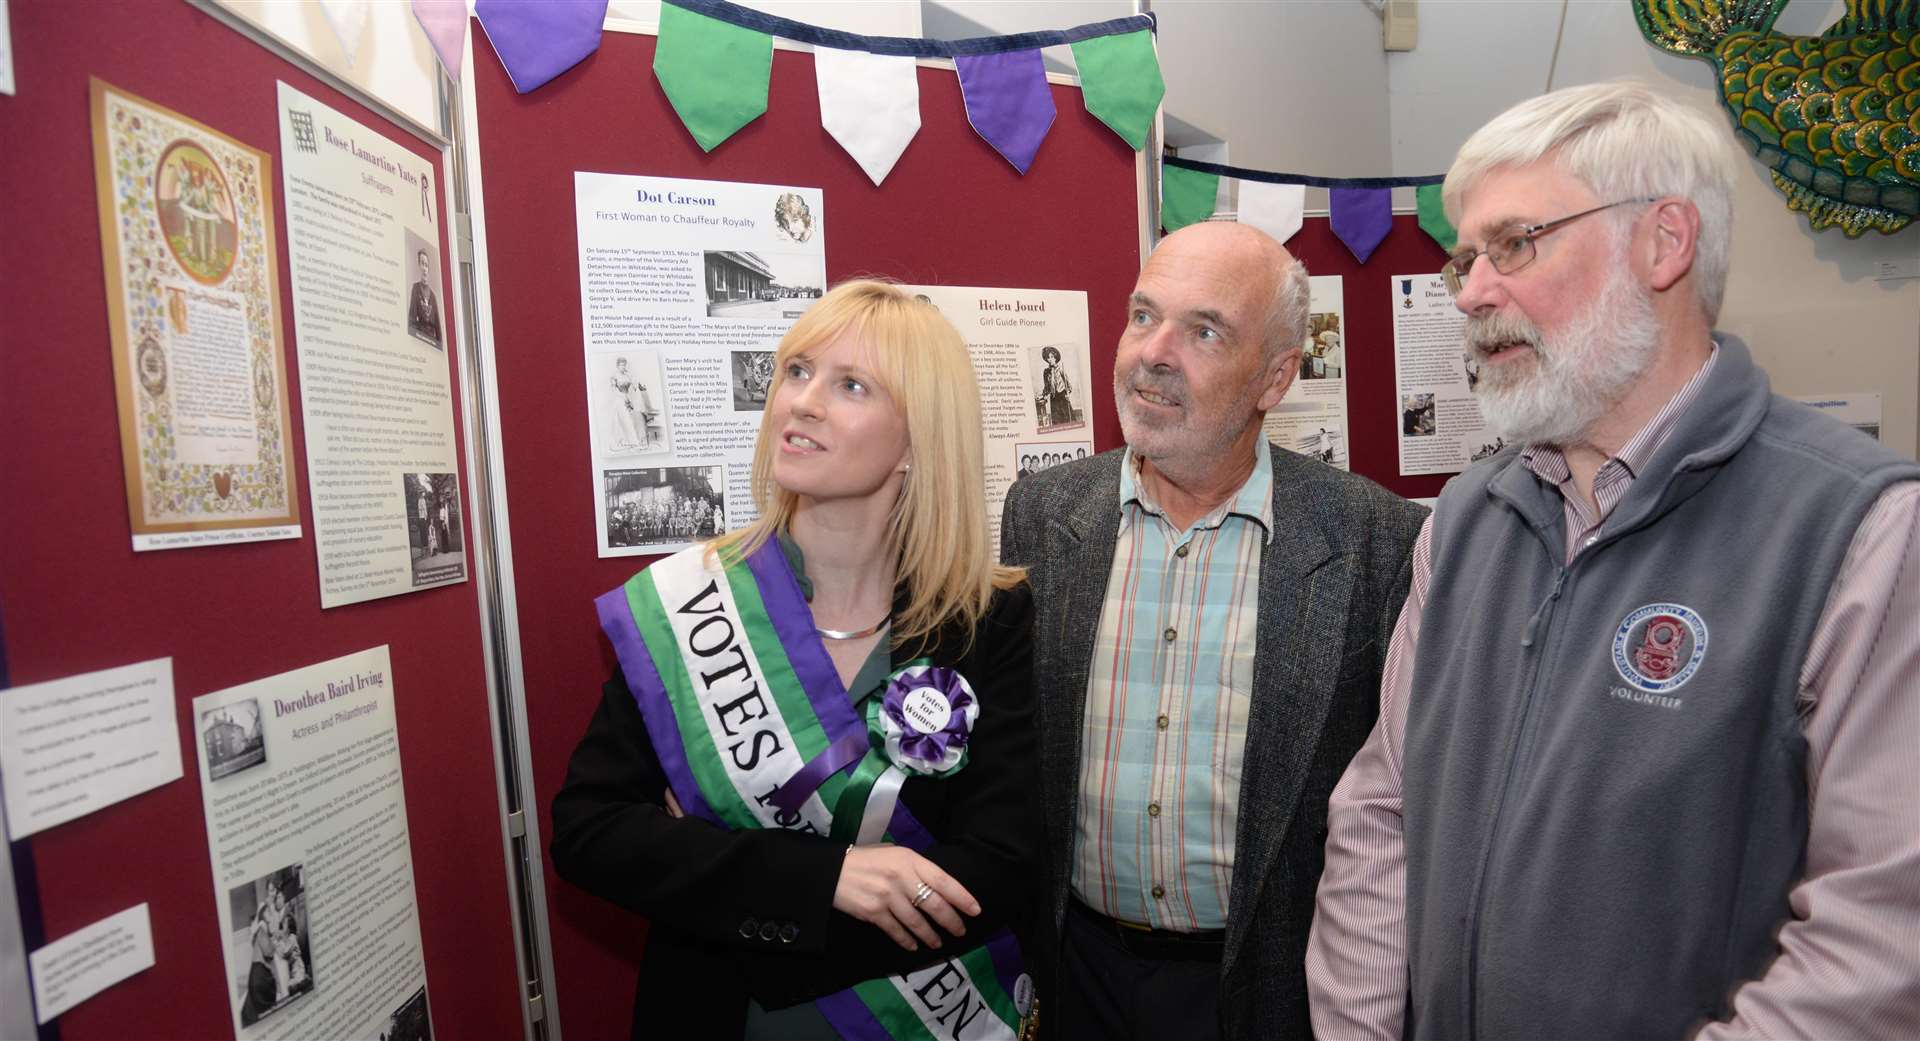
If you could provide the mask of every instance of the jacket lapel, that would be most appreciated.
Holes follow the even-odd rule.
[[[1125,453],[1113,453],[1110,464],[1098,472],[1057,527],[1051,525],[1045,559],[1054,567],[1053,584],[1061,593],[1059,609],[1038,623],[1055,627],[1052,640],[1037,637],[1036,646],[1058,648],[1049,661],[1035,663],[1049,675],[1041,681],[1043,689],[1051,688],[1051,696],[1041,698],[1043,770],[1047,776],[1046,790],[1066,795],[1047,808],[1054,835],[1074,835],[1087,686],[1094,646],[1115,551],[1119,521],[1119,467]],[[1055,843],[1053,914],[1057,926],[1065,912],[1072,857],[1070,841]]]
[[[1288,830],[1334,694],[1344,649],[1353,584],[1350,561],[1335,555],[1313,516],[1300,506],[1303,490],[1283,452],[1275,451],[1273,537],[1262,552],[1252,701],[1249,709],[1222,975],[1229,970],[1247,936],[1266,881]]]

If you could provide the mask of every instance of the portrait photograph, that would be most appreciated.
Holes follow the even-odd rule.
[[[233,992],[242,1026],[249,1026],[277,1013],[315,988],[302,866],[297,862],[229,890],[230,931],[228,965],[234,969]]]
[[[409,543],[412,584],[417,587],[464,576],[464,548],[457,473],[410,473],[402,476],[409,532]]]
[[[1045,433],[1085,426],[1087,412],[1087,379],[1074,352],[1054,344],[1028,348],[1028,366],[1031,385],[1034,389],[1036,433]]]
[[[616,458],[665,453],[671,449],[667,401],[658,351],[630,349],[588,356],[588,376],[593,392],[589,395],[593,445],[598,456]]]
[[[730,356],[730,382],[734,411],[764,411],[774,372],[773,368],[775,353],[771,351],[731,351]]]
[[[406,329],[410,336],[437,349],[444,349],[443,326],[437,249],[425,239],[409,229],[404,235],[405,247],[402,269],[409,287],[406,296]]]

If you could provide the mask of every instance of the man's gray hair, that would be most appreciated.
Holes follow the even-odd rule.
[[[1308,270],[1302,260],[1284,253],[1288,258],[1289,264],[1276,281],[1274,297],[1270,305],[1268,334],[1263,347],[1263,357],[1269,361],[1288,350],[1300,350],[1305,343],[1308,334],[1310,302],[1310,287]]]
[[[1473,134],[1460,149],[1443,185],[1443,200],[1449,218],[1457,223],[1463,198],[1488,174],[1500,168],[1526,166],[1551,157],[1560,168],[1584,184],[1603,203],[1643,196],[1679,197],[1690,200],[1700,212],[1700,227],[1693,268],[1698,300],[1710,324],[1717,320],[1724,294],[1730,252],[1732,187],[1737,161],[1721,121],[1685,104],[1657,94],[1642,82],[1622,80],[1567,88],[1527,100],[1503,112]]]

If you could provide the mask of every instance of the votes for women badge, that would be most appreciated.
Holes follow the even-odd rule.
[[[870,708],[869,729],[878,738],[883,753],[892,764],[909,773],[935,777],[947,777],[965,766],[970,735],[979,711],[978,699],[963,675],[945,666],[911,664],[894,672],[881,698]]]

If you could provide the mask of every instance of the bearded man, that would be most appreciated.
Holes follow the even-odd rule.
[[[1377,728],[1336,789],[1308,964],[1315,1033],[1328,1038],[1909,1038],[1920,1028],[1920,773],[1912,765],[1920,708],[1920,467],[1842,424],[1775,395],[1740,339],[1715,331],[1727,273],[1734,159],[1721,122],[1630,82],[1562,89],[1515,106],[1463,145],[1442,191],[1461,243],[1444,274],[1466,321],[1482,412],[1510,445],[1448,484],[1416,545],[1413,589],[1391,640]]]
[[[1409,580],[1410,547],[1425,511],[1368,481],[1267,443],[1260,424],[1297,375],[1308,322],[1308,274],[1274,239],[1248,226],[1206,223],[1185,228],[1160,242],[1137,279],[1115,360],[1114,393],[1126,447],[1053,466],[1015,482],[1006,501],[1001,532],[1003,560],[1027,567],[1035,599],[1034,654],[1044,756],[1042,797],[1050,871],[1029,956],[1039,981],[1042,1021],[1049,1039],[1300,1038],[1309,1034],[1303,962],[1330,788],[1372,726],[1383,651]]]

